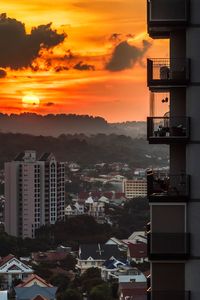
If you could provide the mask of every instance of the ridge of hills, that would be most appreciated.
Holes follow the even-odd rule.
[[[25,134],[5,133],[0,133],[0,167],[3,167],[4,162],[13,160],[19,152],[26,150],[36,150],[40,156],[43,152],[51,152],[55,154],[58,161],[75,161],[84,167],[103,162],[107,163],[118,162],[124,162],[135,168],[147,168],[152,166],[157,167],[167,166],[168,164],[169,155],[167,146],[161,145],[149,145],[145,139],[141,138],[136,138],[134,139],[128,136],[112,134],[99,134],[88,136],[83,134],[65,135],[63,134],[58,137],[46,136],[37,136]]]
[[[114,133],[115,134],[120,134],[128,136],[135,138],[145,137],[146,131],[146,122],[140,122],[132,121],[134,122],[112,123],[108,123],[104,118],[100,117],[95,117],[87,115],[65,114],[56,114],[58,115],[51,114],[45,115],[41,115],[34,113],[11,114],[11,115],[0,113],[0,133],[16,133],[36,135],[51,136],[57,137],[63,134],[78,134],[82,133],[89,136],[93,134],[103,133],[108,134]]]

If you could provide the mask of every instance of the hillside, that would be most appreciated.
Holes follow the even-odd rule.
[[[16,133],[36,135],[52,136],[57,137],[62,134],[71,134],[82,133],[88,135],[102,133],[110,134],[111,133],[129,135],[134,138],[143,137],[146,133],[146,122],[135,122],[117,123],[111,124],[101,117],[95,117],[87,115],[63,114],[55,115],[51,114],[43,116],[41,115],[28,113],[24,113],[19,115],[15,114],[8,115],[6,114],[0,114],[0,131],[3,133]]]
[[[18,153],[24,150],[36,150],[40,155],[44,152],[53,152],[58,160],[63,161],[75,161],[83,165],[87,165],[102,162],[126,162],[136,167],[150,167],[151,165],[158,166],[166,166],[168,162],[168,151],[166,146],[149,145],[145,139],[134,139],[123,135],[109,134],[111,135],[100,134],[89,137],[82,134],[80,135],[62,135],[57,138],[53,137],[38,136],[19,134],[15,134],[7,133],[9,134],[0,133],[0,164],[2,168],[4,162],[12,160]]]

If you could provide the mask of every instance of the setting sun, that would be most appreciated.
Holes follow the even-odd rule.
[[[27,94],[29,95],[25,95],[22,99],[22,106],[25,108],[31,108],[38,107],[40,103],[40,101],[39,97],[35,96],[37,95]]]

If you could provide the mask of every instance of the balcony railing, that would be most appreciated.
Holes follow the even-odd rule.
[[[179,26],[187,24],[188,20],[189,20],[190,2],[189,0],[147,0],[147,13],[148,25],[151,26]]]
[[[149,87],[156,87],[162,89],[162,88],[177,86],[185,86],[188,84],[189,80],[189,59],[181,58],[157,58],[153,59],[148,59],[147,62],[147,83]]]
[[[182,174],[178,175],[173,175],[161,176],[157,175],[152,172],[150,172],[147,177],[147,193],[150,202],[156,201],[161,202],[169,202],[173,201],[180,202],[184,201],[184,202],[188,199],[189,195],[189,175]]]
[[[151,232],[147,234],[148,240],[148,256],[150,260],[183,260],[188,259],[189,255],[190,245],[189,233],[151,233]]]
[[[147,300],[190,300],[190,292],[188,291],[181,291],[173,290],[159,291],[155,290],[153,291],[149,290],[147,293]]]
[[[189,131],[189,118],[187,117],[149,117],[147,120],[147,137],[150,143],[163,143],[168,144],[166,143],[181,142],[187,142],[189,139],[190,132]]]

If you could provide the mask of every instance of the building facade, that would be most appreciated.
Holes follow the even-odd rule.
[[[190,300],[196,300],[200,298],[199,274],[200,270],[200,236],[199,232],[200,224],[200,186],[199,182],[200,168],[199,154],[200,150],[200,120],[199,116],[200,108],[199,96],[200,92],[200,55],[199,51],[200,39],[200,1],[196,0],[147,0],[147,22],[149,35],[154,39],[160,38],[169,40],[169,58],[147,59],[147,81],[151,94],[151,100],[163,95],[163,103],[168,102],[169,108],[163,116],[151,114],[147,122],[148,127],[147,134],[149,142],[153,144],[169,144],[170,162],[170,170],[168,175],[155,175],[151,169],[148,173],[148,193],[150,208],[151,221],[148,227],[148,252],[151,263],[151,280],[149,284],[149,299],[156,300],[167,299]]]
[[[1,285],[1,289],[10,289],[13,285],[14,280],[22,280],[26,278],[34,272],[32,268],[26,264],[22,262],[13,255],[11,254],[9,254],[9,255],[3,258],[0,258],[0,269]],[[1,296],[0,298],[1,300]]]
[[[125,193],[125,197],[128,199],[131,199],[141,197],[146,197],[147,195],[147,183],[146,178],[141,178],[143,179],[138,178],[140,179],[135,179],[129,180],[125,179],[123,182],[123,193]]]
[[[40,159],[37,159],[35,151],[26,151],[19,154],[13,161],[5,163],[5,228],[7,233],[14,236],[18,236],[24,238],[28,237],[33,238],[35,235],[35,230],[41,226],[47,224],[54,224],[56,220],[60,220],[64,218],[65,188],[64,183],[65,179],[64,170],[64,164],[57,162],[53,154],[49,153],[42,155]]]

